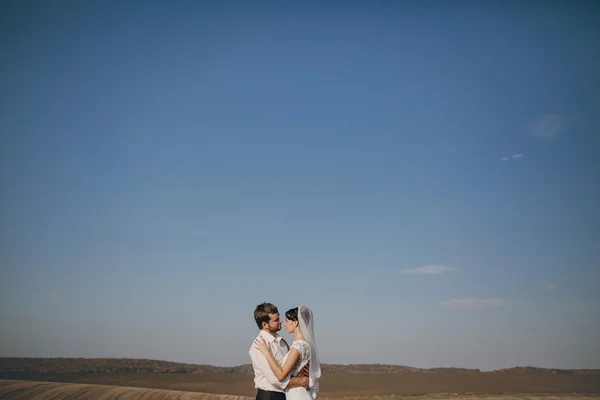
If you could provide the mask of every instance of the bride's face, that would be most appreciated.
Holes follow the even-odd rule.
[[[286,332],[291,334],[292,333],[293,333],[298,325],[298,322],[286,318],[285,324]]]

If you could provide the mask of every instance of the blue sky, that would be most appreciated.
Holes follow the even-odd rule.
[[[251,311],[261,301],[273,301],[282,311],[306,302],[313,308],[323,363],[390,363],[426,367],[449,366],[491,369],[522,365],[570,368],[600,368],[600,184],[599,143],[600,97],[600,9],[596,2],[457,2],[444,6],[439,2],[302,2],[286,6],[272,2],[2,2],[0,29],[0,275],[0,356],[130,357],[225,365],[249,363],[247,351],[256,333]]]

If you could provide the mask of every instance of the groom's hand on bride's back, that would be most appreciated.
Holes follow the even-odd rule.
[[[291,377],[287,387],[290,388],[298,387],[302,387],[308,390],[309,388],[309,378],[306,376],[301,376],[297,375],[299,376]]]
[[[299,372],[297,375],[297,376],[304,377],[309,377],[309,364],[307,363]]]
[[[291,378],[290,382],[288,386],[293,387],[304,387],[305,389],[309,389],[309,366],[308,364],[301,370],[300,370],[296,377]]]

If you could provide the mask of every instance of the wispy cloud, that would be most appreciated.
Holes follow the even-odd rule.
[[[417,268],[405,270],[402,272],[407,273],[415,274],[436,275],[455,270],[455,268],[442,265],[425,265],[425,266]]]
[[[546,287],[545,291],[552,291],[556,290],[556,286],[552,285],[550,285]]]
[[[524,157],[524,154],[522,153],[516,153],[509,156],[505,156],[501,158],[501,161],[506,162],[510,161],[512,159],[514,160],[519,159]]]
[[[600,309],[600,304],[596,303],[562,303],[557,306],[558,309],[567,310],[595,310]]]
[[[445,308],[456,308],[479,309],[494,308],[503,307],[511,305],[511,303],[505,300],[496,298],[489,299],[473,298],[461,298],[459,299],[453,299],[445,301],[440,305]]]
[[[553,139],[559,135],[563,132],[565,126],[565,122],[564,118],[560,115],[556,114],[547,114],[540,117],[527,127],[527,132],[531,135],[545,140],[549,140]]]

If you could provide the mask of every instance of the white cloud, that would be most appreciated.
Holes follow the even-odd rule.
[[[505,156],[501,158],[501,161],[506,162],[510,161],[512,159],[519,159],[524,157],[524,154],[522,153],[514,153],[516,154],[512,154],[509,158],[509,156]]]
[[[405,270],[402,272],[408,273],[417,274],[436,275],[455,270],[455,268],[442,265],[425,265],[425,266],[417,268]]]
[[[531,135],[546,140],[550,140],[556,137],[561,134],[564,129],[565,125],[564,118],[560,115],[556,114],[548,114],[540,117],[536,120],[527,128],[527,132]]]
[[[494,299],[466,298],[461,298],[459,299],[455,299],[444,301],[441,305],[445,308],[461,308],[478,309],[493,308],[504,307],[512,304],[506,300],[500,299]]]
[[[565,303],[557,305],[557,308],[565,310],[593,310],[600,309],[600,304],[598,303]]]
[[[556,290],[556,287],[554,285],[551,285],[547,286],[545,290],[548,291],[552,291]]]

